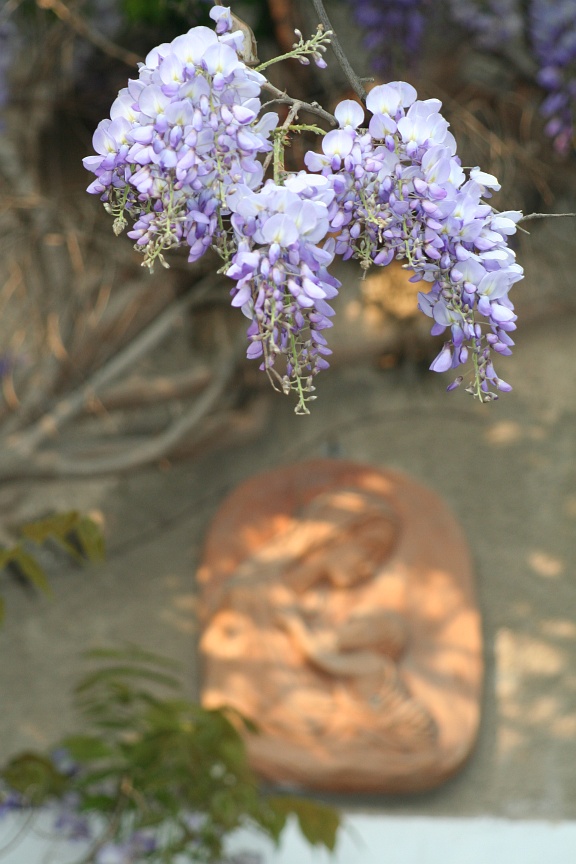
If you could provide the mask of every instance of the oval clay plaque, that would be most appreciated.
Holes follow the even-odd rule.
[[[341,460],[318,460],[288,465],[250,478],[235,489],[223,503],[208,532],[198,578],[201,592],[203,685],[202,702],[207,707],[231,706],[257,723],[259,734],[246,734],[250,764],[263,779],[278,785],[336,792],[405,792],[425,790],[440,784],[460,768],[474,745],[479,723],[483,669],[481,631],[469,552],[461,529],[445,503],[436,493],[402,473]]]

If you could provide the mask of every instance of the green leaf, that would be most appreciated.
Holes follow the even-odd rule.
[[[40,545],[50,538],[54,538],[60,540],[64,540],[76,526],[80,518],[78,511],[70,511],[68,512],[55,514],[43,519],[24,524],[19,528],[22,536]]]
[[[259,734],[259,727],[253,720],[242,713],[232,706],[224,706],[218,709],[211,709],[211,713],[218,713],[234,724],[234,728],[239,725],[244,728],[244,730],[252,734]]]
[[[222,826],[227,831],[231,831],[240,825],[243,814],[242,810],[228,790],[216,790],[211,797],[210,804],[210,815],[213,820]]]
[[[167,815],[165,812],[148,810],[140,811],[139,818],[139,827],[144,828],[149,828],[164,825],[165,827],[167,820]],[[175,815],[179,812],[177,808]]]
[[[103,794],[86,794],[83,795],[79,804],[79,809],[83,812],[95,811],[107,814],[114,810],[117,805],[117,798],[115,797]]]
[[[278,845],[282,832],[286,824],[287,818],[287,813],[280,807],[278,808],[274,806],[275,798],[270,800],[266,799],[258,811],[253,815],[260,827],[269,834],[276,845]]]
[[[10,562],[10,566],[16,567],[20,574],[37,588],[46,594],[51,594],[51,589],[46,574],[38,561],[21,546],[16,546],[12,551]]]
[[[83,552],[87,559],[94,562],[101,561],[105,559],[105,544],[102,532],[98,524],[93,520],[86,516],[82,516],[78,521],[74,529],[74,533]]]
[[[132,643],[127,643],[125,647],[120,649],[96,648],[84,652],[82,656],[86,659],[107,659],[125,662],[140,662],[175,669],[181,667],[178,662],[170,658],[146,650]]]
[[[9,564],[13,554],[15,548],[0,548],[0,569],[2,569]]]
[[[93,561],[101,561],[105,556],[104,539],[100,528],[94,520],[76,511],[69,511],[62,513],[57,513],[43,519],[24,524],[20,529],[22,536],[38,545],[42,545],[49,539],[55,540],[75,560],[81,562],[87,559]]]
[[[0,776],[11,788],[22,794],[34,805],[40,804],[52,795],[57,795],[63,792],[68,782],[68,778],[58,772],[51,761],[42,755],[32,752],[24,752],[11,759],[1,771]]]
[[[79,695],[84,693],[97,686],[108,681],[111,682],[115,679],[121,678],[138,679],[144,679],[155,684],[161,684],[172,689],[180,689],[181,683],[178,679],[173,676],[149,668],[133,666],[111,666],[97,670],[84,677],[76,687],[74,692]]]
[[[280,797],[269,798],[268,802],[274,812],[281,816],[293,814],[297,817],[299,827],[303,835],[311,845],[323,845],[330,851],[334,850],[336,842],[337,832],[340,825],[340,818],[338,812],[333,808],[318,802],[292,796],[278,796]]]
[[[68,750],[72,759],[79,762],[85,762],[103,759],[111,757],[115,751],[107,744],[98,737],[86,735],[78,735],[65,738],[61,745]]]
[[[74,782],[74,788],[81,790],[88,790],[94,785],[99,788],[104,783],[112,785],[117,784],[119,778],[125,775],[128,769],[125,763],[118,763],[114,764],[109,764],[104,768],[97,770],[91,771],[76,778]]]

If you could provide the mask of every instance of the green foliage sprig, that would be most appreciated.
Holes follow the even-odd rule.
[[[247,761],[243,732],[258,733],[253,724],[232,709],[208,710],[184,697],[174,662],[132,646],[125,650],[94,650],[86,656],[99,665],[83,677],[74,692],[76,706],[85,721],[82,733],[65,737],[51,755],[29,752],[14,757],[0,772],[6,794],[19,796],[19,808],[51,805],[57,812],[59,824],[83,824],[83,837],[90,836],[90,848],[78,864],[98,864],[110,850],[126,852],[126,861],[167,862],[182,860],[212,864],[223,860],[225,841],[229,834],[240,827],[256,827],[277,843],[289,816],[294,815],[307,842],[334,850],[339,822],[338,813],[323,804],[295,797],[262,794]]]

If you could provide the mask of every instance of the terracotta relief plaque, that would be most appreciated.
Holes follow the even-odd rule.
[[[456,772],[470,753],[477,733],[483,668],[480,619],[476,603],[470,557],[462,532],[441,497],[403,474],[341,460],[319,460],[289,465],[247,480],[227,498],[211,524],[199,573],[202,616],[203,704],[207,707],[232,706],[258,724],[259,734],[246,736],[251,765],[262,778],[279,785],[337,792],[409,792],[435,787]]]

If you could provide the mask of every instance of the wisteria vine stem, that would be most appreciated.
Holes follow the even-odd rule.
[[[298,111],[303,110],[316,115],[320,117],[333,126],[337,126],[337,121],[333,115],[324,109],[316,102],[309,103],[289,96],[286,92],[281,90],[267,81],[263,86],[273,97],[264,107],[270,104],[275,103],[293,105],[298,104]]]
[[[352,88],[358,97],[365,103],[366,98],[366,91],[360,79],[353,69],[340,43],[336,32],[330,21],[323,4],[322,0],[312,0],[313,7],[321,22],[324,28],[332,32],[331,39],[331,46]]]

